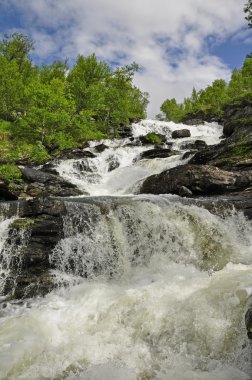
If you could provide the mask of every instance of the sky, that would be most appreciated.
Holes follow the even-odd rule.
[[[241,66],[246,54],[252,51],[252,30],[248,29],[243,10],[246,0],[0,0],[0,19],[1,33],[21,32],[35,40],[35,49],[32,54],[33,61],[38,64],[44,62],[49,63],[56,59],[67,60],[71,65],[79,54],[88,55],[95,53],[99,59],[105,60],[113,67],[136,62],[142,67],[135,77],[135,84],[143,91],[150,92],[150,103],[148,109],[149,118],[160,112],[160,106],[165,99],[175,97],[179,102],[191,94],[193,87],[198,90],[220,78],[229,80],[232,69]]]

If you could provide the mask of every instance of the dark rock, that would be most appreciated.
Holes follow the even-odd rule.
[[[9,294],[14,298],[19,298],[39,296],[44,295],[50,291],[54,286],[53,278],[50,271],[53,267],[49,260],[50,254],[58,242],[63,236],[63,224],[62,217],[43,214],[40,216],[15,220],[10,227],[9,234],[10,237],[5,244],[5,250],[11,249],[12,255],[12,259],[10,265],[11,272],[6,282],[4,293]]]
[[[141,153],[140,158],[141,159],[149,159],[162,158],[166,158],[177,154],[176,152],[172,151],[169,149],[152,149],[145,151]]]
[[[102,143],[103,144],[100,144],[95,146],[95,150],[99,153],[101,153],[105,150],[109,148],[108,146]]]
[[[91,165],[89,160],[87,158],[86,160],[78,161],[77,161],[73,163],[73,167],[79,171],[80,173],[85,172],[93,172],[93,168],[94,169],[92,165]]]
[[[76,186],[71,183],[66,181],[59,176],[58,176],[38,170],[30,168],[21,168],[22,175],[24,180],[28,183],[23,190],[23,192],[17,192],[19,197],[25,198],[30,197],[54,196],[73,196],[83,194]]]
[[[55,162],[47,162],[49,163],[44,164],[41,169],[44,172],[51,174],[57,175],[59,174],[55,168]]]
[[[32,168],[26,167],[20,169],[22,173],[23,179],[24,179],[30,182],[35,182],[44,183],[48,182],[53,178],[54,178],[51,174],[43,172],[44,171],[34,169]]]
[[[247,330],[247,334],[249,339],[252,339],[252,306],[251,304],[247,311],[245,315],[245,325]]]
[[[114,170],[120,166],[120,162],[119,162],[118,158],[112,155],[113,156],[108,157],[107,162],[109,163],[108,168],[108,172],[109,172]]]
[[[205,149],[207,146],[206,142],[202,140],[196,140],[192,142],[187,142],[182,144],[180,147],[181,149],[185,149],[200,150]]]
[[[183,154],[182,159],[184,160],[195,154],[197,151],[193,150],[195,151],[192,150],[190,151],[188,151]]]
[[[37,199],[33,199],[26,202],[28,206],[26,209],[28,210],[22,215],[24,216],[28,216],[35,215],[35,216],[43,214],[54,216],[61,216],[65,215],[66,211],[65,203],[64,200],[60,199],[46,198],[35,198]]]
[[[18,196],[9,188],[8,184],[1,180],[0,181],[0,201],[11,200],[17,200],[18,198]]]
[[[181,186],[179,189],[179,195],[182,197],[189,197],[193,195],[192,191],[190,190],[185,186]]]
[[[117,130],[117,132],[119,136],[119,138],[128,138],[132,137],[132,128],[129,126],[122,124],[121,123]],[[112,131],[112,137],[116,137],[114,135],[114,131]]]
[[[166,141],[166,136],[162,134],[151,132],[153,133],[147,133],[149,134],[139,136],[139,139],[142,145],[146,145],[158,143],[165,143]]]
[[[220,142],[220,144],[209,146],[203,150],[195,154],[190,163],[195,164],[208,164],[216,166],[222,168],[226,170],[246,170],[251,167],[252,151],[252,124],[250,125],[244,125],[239,128],[235,129],[231,136],[225,140]]]
[[[179,194],[181,186],[184,186],[188,189],[195,195],[212,195],[244,190],[252,185],[252,172],[245,173],[229,172],[221,170],[218,168],[206,165],[202,166],[194,165],[182,165],[165,171],[159,174],[148,177],[143,183],[139,193],[145,193],[162,194],[166,193]]]
[[[224,127],[223,132],[226,137],[230,137],[233,133],[241,128],[241,127],[252,126],[252,103],[249,98],[245,98],[235,102],[231,104],[226,105],[224,108],[224,113],[223,120]]]
[[[204,124],[204,122],[217,122],[221,124],[222,124],[223,120],[222,117],[215,117],[212,110],[199,110],[194,112],[186,114],[182,119],[181,122],[188,125],[195,125]]]
[[[57,159],[71,159],[86,158],[84,157],[91,158],[95,158],[96,156],[95,154],[88,150],[78,149],[71,149],[61,152],[57,157]]]
[[[190,137],[191,135],[190,131],[187,129],[182,129],[180,130],[176,130],[172,132],[172,138],[176,139],[179,138],[183,138]]]
[[[193,119],[188,118],[184,120],[183,123],[187,125],[204,125],[204,121],[203,119],[191,118]]]

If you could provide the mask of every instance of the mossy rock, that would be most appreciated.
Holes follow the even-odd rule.
[[[27,231],[31,229],[34,223],[34,220],[30,219],[26,219],[22,218],[23,219],[17,219],[11,224],[11,228],[17,229],[20,230]]]
[[[153,132],[151,132],[143,136],[140,136],[140,141],[144,144],[159,144],[163,142],[164,142],[164,140],[165,136],[161,136]]]

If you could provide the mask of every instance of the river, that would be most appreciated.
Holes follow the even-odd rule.
[[[249,298],[252,293],[252,226],[242,213],[231,209],[213,212],[173,195],[137,195],[140,181],[147,176],[186,162],[183,156],[187,150],[184,144],[199,139],[209,144],[218,144],[222,135],[222,127],[214,123],[197,126],[187,126],[148,120],[133,125],[134,138],[152,131],[166,135],[168,147],[171,142],[177,154],[169,158],[141,160],[140,156],[149,146],[136,146],[128,139],[102,142],[109,147],[98,155],[94,147],[101,142],[92,142],[89,150],[95,152],[97,156],[93,158],[63,160],[57,163],[57,170],[61,176],[75,184],[88,195],[65,200],[67,213],[64,219],[64,236],[54,249],[50,259],[57,268],[54,272],[57,288],[46,296],[21,301],[2,302],[0,309],[0,380],[214,380],[247,380],[252,378],[251,349],[244,324],[244,315]],[[8,227],[12,220],[3,217],[0,221],[1,278],[0,287],[8,273],[8,253],[5,249],[5,242],[8,237]],[[189,127],[192,137],[175,140],[171,138],[172,131]]]

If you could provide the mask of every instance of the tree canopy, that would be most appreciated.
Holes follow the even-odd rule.
[[[248,21],[248,25],[251,29],[252,27],[252,0],[249,0],[246,4],[244,10],[244,11],[246,15],[245,19]]]
[[[212,119],[220,120],[222,116],[225,105],[245,97],[252,97],[252,58],[249,54],[245,60],[241,69],[234,69],[231,76],[230,82],[228,83],[221,79],[215,81],[204,89],[198,91],[194,88],[190,97],[184,99],[183,103],[177,103],[175,99],[166,99],[162,104],[160,108],[166,120],[169,121],[180,122],[191,114],[207,120]]]
[[[127,66],[113,69],[105,62],[98,59],[95,54],[88,56],[79,55],[74,65],[70,68],[66,61],[55,61],[48,65],[43,64],[39,67],[33,64],[30,55],[34,45],[33,41],[24,35],[16,33],[9,36],[5,35],[0,42],[0,147],[2,162],[19,162],[25,159],[38,163],[45,161],[51,155],[63,149],[81,146],[87,140],[111,137],[111,129],[116,137],[117,129],[123,124],[127,125],[136,119],[144,118],[148,101],[148,94],[142,92],[133,84],[134,74],[139,67],[134,63]]]

